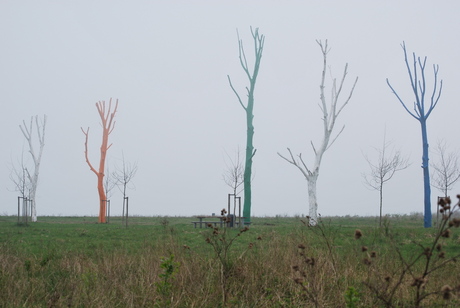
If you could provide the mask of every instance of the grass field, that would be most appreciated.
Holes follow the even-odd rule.
[[[120,217],[112,217],[109,224],[96,224],[97,217],[39,217],[39,222],[19,226],[15,216],[0,216],[0,307],[415,307],[459,307],[460,265],[455,260],[460,254],[460,231],[453,227],[424,229],[422,215],[389,215],[380,228],[376,217],[326,217],[315,227],[305,226],[303,217],[254,217],[249,230],[222,228],[193,228],[192,217],[131,217],[127,228],[122,226]],[[451,232],[443,237],[436,236],[447,229]],[[363,237],[356,236],[357,228]]]

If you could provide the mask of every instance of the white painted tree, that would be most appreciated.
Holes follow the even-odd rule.
[[[317,211],[318,207],[317,198],[317,181],[319,174],[320,167],[324,153],[328,150],[343,131],[345,127],[344,125],[335,137],[331,139],[332,134],[337,118],[350,100],[353,94],[358,78],[356,77],[348,96],[340,105],[339,100],[348,71],[348,64],[346,64],[344,70],[342,78],[338,85],[336,78],[332,78],[331,98],[328,105],[325,94],[326,83],[325,79],[327,67],[327,55],[329,51],[327,39],[324,44],[317,40],[317,42],[321,49],[323,57],[323,67],[320,88],[320,102],[319,106],[323,116],[323,137],[319,148],[316,148],[312,141],[310,142],[315,156],[313,167],[309,168],[303,159],[301,152],[296,159],[291,151],[288,147],[289,157],[284,156],[278,152],[279,156],[299,169],[304,176],[308,183],[309,209],[310,224],[313,225],[317,223]]]
[[[39,124],[39,117],[35,115],[35,124],[37,132],[38,143],[39,147],[38,153],[37,155],[34,148],[33,135],[33,130],[34,126],[33,123],[34,117],[31,117],[29,126],[26,125],[25,121],[23,121],[23,125],[19,125],[22,132],[28,143],[29,148],[29,152],[32,158],[33,162],[33,173],[26,169],[26,175],[27,175],[30,186],[29,198],[31,203],[31,216],[32,222],[36,222],[37,220],[36,200],[35,200],[38,183],[41,159],[44,147],[45,133],[46,124],[47,116],[44,114],[43,119]]]

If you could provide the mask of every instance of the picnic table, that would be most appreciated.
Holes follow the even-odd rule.
[[[197,221],[192,221],[193,224],[196,229],[198,224],[201,229],[203,226],[207,227],[209,223],[215,227],[219,226],[222,227],[226,224],[225,220],[227,219],[227,216],[209,215],[196,215],[198,216],[193,216],[199,220]],[[233,223],[234,223],[236,227],[239,223],[239,222],[236,216]],[[244,217],[241,217],[241,221],[244,226]]]

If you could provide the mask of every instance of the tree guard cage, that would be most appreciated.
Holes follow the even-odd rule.
[[[126,225],[124,226],[128,227],[128,207],[129,197],[124,197],[123,200],[122,220],[122,225]]]
[[[105,206],[106,204],[105,208],[106,206],[106,216],[107,218],[106,223],[109,223],[110,217],[110,200],[100,200],[106,203]]]
[[[237,197],[236,194],[228,194],[228,216],[231,220],[228,225],[231,227],[235,227],[237,225],[241,226],[242,225],[241,208],[241,197]],[[231,211],[231,202],[233,198],[233,211]],[[236,208],[238,204],[238,215],[236,215]],[[238,222],[238,224],[235,224],[236,218]]]
[[[18,196],[18,224],[22,224],[20,223],[27,225],[28,223],[28,217],[30,213],[31,215],[31,209],[28,208],[32,205],[32,200],[26,197],[24,197]],[[22,202],[22,207],[21,206],[21,200]],[[22,213],[21,214],[21,209],[22,209]]]

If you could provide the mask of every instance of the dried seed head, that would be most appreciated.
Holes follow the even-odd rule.
[[[391,278],[390,276],[385,276],[384,279],[386,282],[390,282]]]
[[[225,208],[224,207],[221,211],[221,216],[224,216],[227,212]]]
[[[301,278],[296,278],[294,279],[295,283],[299,284],[303,284],[303,279]]]
[[[366,252],[368,249],[368,247],[366,246],[362,246],[361,249],[362,252]]]
[[[444,285],[441,289],[441,291],[443,294],[443,299],[448,300],[451,298],[451,293],[453,289],[448,285]]]
[[[370,257],[372,258],[376,258],[377,255],[375,251],[373,251],[370,253]]]
[[[443,199],[445,198],[440,198],[438,202],[438,204],[439,206],[444,207],[446,203],[447,202]]]
[[[292,269],[297,272],[298,270],[299,272],[299,266],[298,265],[294,265],[293,267],[292,265]]]
[[[418,287],[422,287],[422,289],[425,285],[427,281],[427,278],[418,277],[414,279],[411,285],[412,286]]]
[[[370,262],[372,261],[367,258],[365,258],[364,260],[363,258],[363,262],[364,264],[369,266],[369,264],[370,266],[372,262]]]
[[[306,259],[305,257],[305,262],[311,266],[314,266],[315,264],[315,260],[312,256],[312,258],[307,257]]]
[[[442,237],[449,238],[450,236],[451,231],[450,229],[446,229],[441,235]]]
[[[446,197],[444,198],[446,203],[450,205],[451,204],[451,200],[450,197]]]
[[[258,235],[257,240],[262,240],[262,238],[263,237],[259,236]]]
[[[427,256],[428,257],[432,255],[431,249],[428,247],[427,246],[424,250],[423,254]]]
[[[300,249],[304,249],[307,247],[303,244],[299,244],[298,247]]]
[[[354,235],[355,239],[359,239],[361,238],[363,234],[362,234],[361,230],[357,229],[356,228],[355,233]]]
[[[183,248],[185,249],[189,249],[191,248],[187,245],[183,245]]]
[[[441,251],[438,256],[440,258],[445,258],[445,252],[443,251]]]
[[[439,242],[436,246],[437,251],[441,251],[442,249],[442,244],[440,243]]]
[[[250,244],[249,242],[248,248],[251,249],[252,249],[254,245],[255,244],[251,242]]]
[[[211,225],[213,224],[209,223],[208,222],[207,227],[211,227],[210,228],[213,226]]]
[[[455,227],[457,228],[460,227],[460,218],[456,217],[455,218],[454,217],[452,221],[454,226]]]
[[[211,242],[210,238],[206,238],[206,242],[208,243],[212,243]]]

